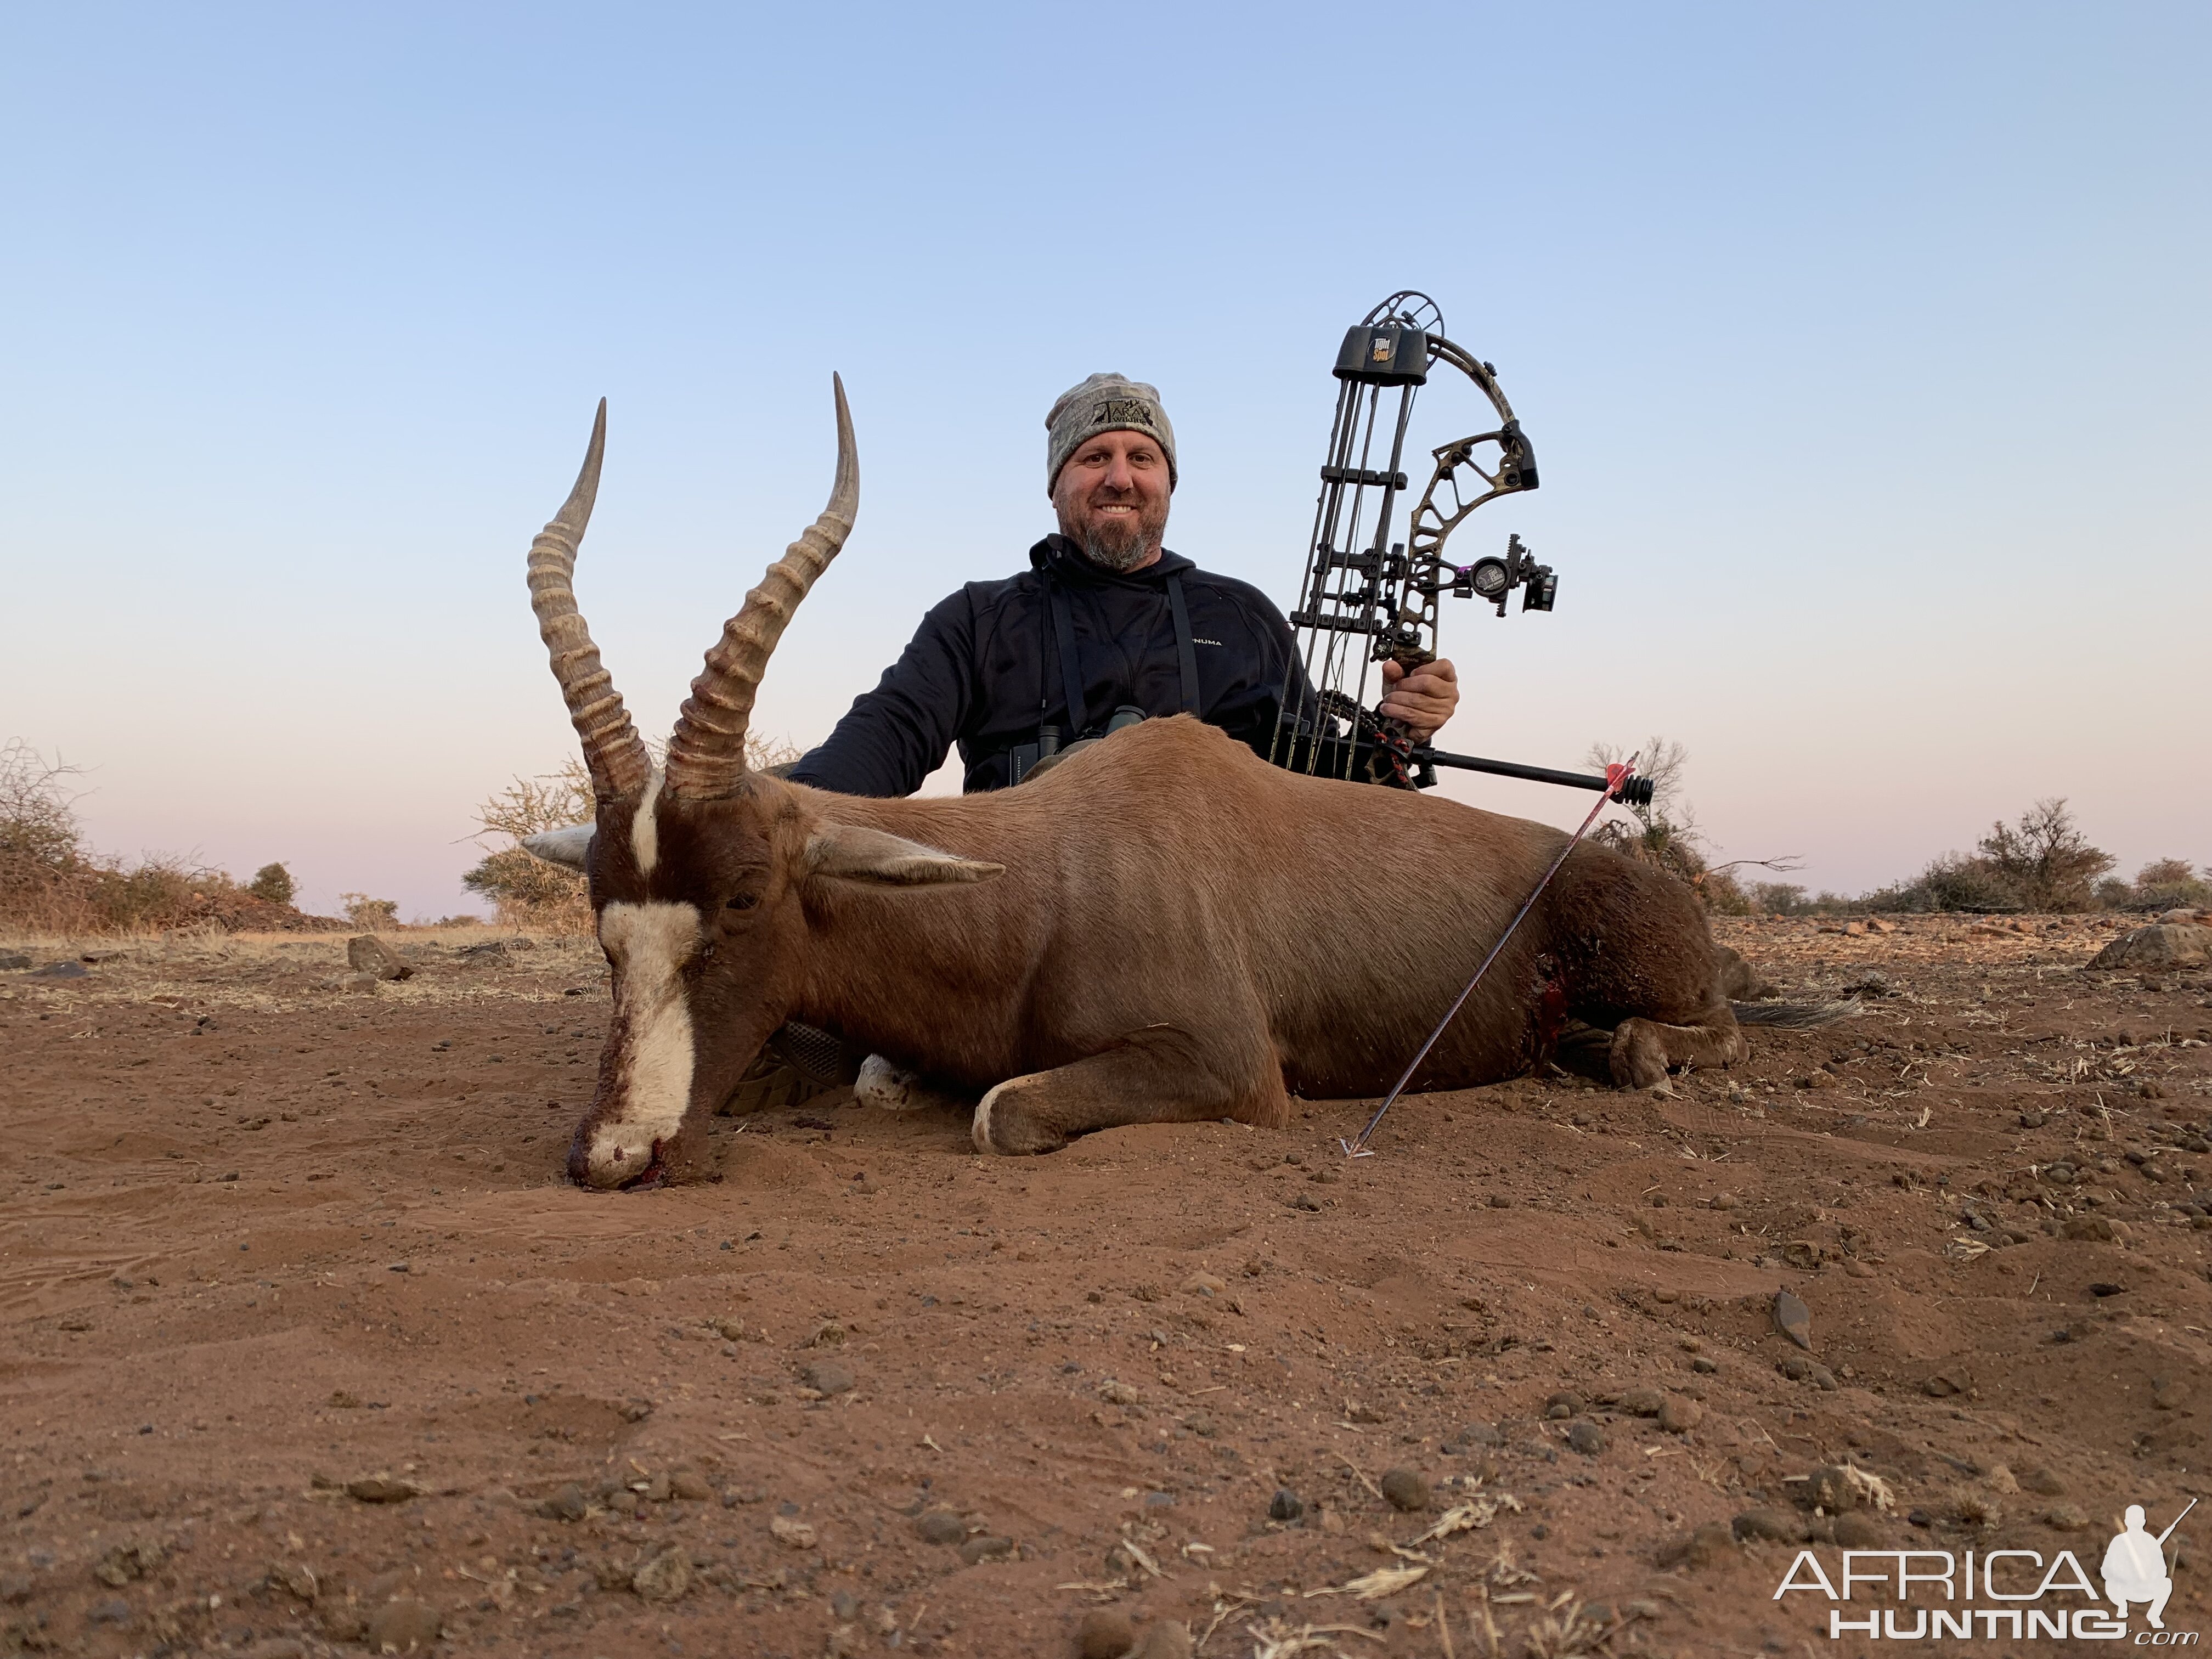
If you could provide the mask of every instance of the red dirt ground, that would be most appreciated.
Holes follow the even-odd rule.
[[[1886,936],[1842,938],[1803,921],[1723,922],[1717,930],[1796,998],[1833,995],[1876,968],[1893,983],[1862,1017],[1815,1033],[1759,1033],[1747,1066],[1629,1095],[1556,1079],[1405,1101],[1357,1164],[1335,1152],[1358,1105],[1314,1103],[1281,1134],[1224,1125],[1115,1131],[1036,1161],[979,1159],[958,1118],[874,1115],[836,1096],[720,1126],[719,1184],[594,1196],[558,1179],[607,1011],[597,955],[578,941],[462,955],[485,935],[396,936],[418,974],[370,992],[347,988],[341,939],[143,944],[104,952],[78,980],[0,975],[0,1652],[357,1654],[367,1635],[512,1655],[1074,1655],[1079,1620],[1102,1608],[1163,1656],[1182,1626],[1206,1656],[1858,1653],[1828,1637],[1825,1600],[1772,1593],[1803,1539],[1835,1570],[1837,1537],[1893,1548],[2073,1550],[2094,1571],[2124,1503],[2145,1504],[2155,1531],[2207,1484],[2212,974],[2086,974],[2107,924],[2034,921],[2016,930],[1921,918]],[[2183,1525],[2169,1628],[2203,1629],[2209,1505]],[[1811,1354],[1774,1330],[1780,1288],[1811,1308]],[[1376,1492],[1394,1469],[1427,1483],[1426,1505],[1401,1513]],[[1339,1588],[1393,1566],[1413,1582],[1370,1600]],[[1837,1487],[1845,1462],[1884,1482],[1891,1506]],[[2065,1644],[1973,1641],[1954,1652],[2063,1651]],[[1466,1530],[1416,1542],[1455,1506]]]

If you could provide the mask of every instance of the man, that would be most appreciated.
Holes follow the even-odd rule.
[[[1060,527],[1030,550],[1030,569],[1009,578],[968,584],[930,611],[898,660],[790,775],[793,781],[846,793],[893,797],[911,793],[957,744],[969,792],[1006,787],[1052,746],[1102,732],[1119,708],[1150,717],[1191,712],[1266,755],[1292,659],[1292,633],[1278,609],[1250,584],[1207,573],[1162,545],[1177,474],[1174,432],[1153,386],[1100,373],[1061,395],[1048,415],[1047,485]],[[1450,717],[1459,696],[1452,664],[1441,659],[1410,672],[1384,662],[1382,713],[1401,719],[1424,741]]]
[[[2173,1589],[2161,1548],[2180,1518],[2155,1538],[2147,1533],[2145,1511],[2141,1505],[2129,1505],[2124,1514],[2124,1530],[2112,1537],[2104,1557],[2100,1572],[2107,1598],[2115,1605],[2120,1620],[2126,1620],[2130,1601],[2148,1602],[2147,1620],[2154,1630],[2163,1630],[2162,1612]]]
[[[967,792],[1008,787],[1059,745],[1097,734],[1124,708],[1158,717],[1190,711],[1266,755],[1286,680],[1310,702],[1287,622],[1266,596],[1245,582],[1206,573],[1162,545],[1176,474],[1175,435],[1153,386],[1100,373],[1061,395],[1048,415],[1047,484],[1060,529],[1030,549],[1030,570],[1006,579],[968,584],[933,609],[875,690],[861,696],[824,743],[792,766],[793,781],[845,793],[885,797],[911,794],[958,744]],[[851,1081],[860,1058],[826,1033],[787,1025],[739,1085],[727,1109],[740,1112],[793,1103],[837,1080]],[[1382,713],[1401,719],[1424,740],[1449,719],[1459,697],[1453,665],[1442,659],[1409,673],[1386,661]],[[880,1105],[914,1103],[920,1081],[876,1058],[861,1074],[860,1092]]]

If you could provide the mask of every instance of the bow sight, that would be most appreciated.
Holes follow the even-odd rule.
[[[1604,791],[1607,779],[1453,754],[1416,744],[1407,727],[1366,707],[1370,676],[1382,693],[1381,663],[1393,660],[1407,672],[1435,659],[1439,601],[1445,595],[1491,601],[1503,617],[1511,592],[1521,590],[1523,612],[1552,611],[1559,578],[1510,534],[1504,553],[1453,566],[1443,556],[1447,540],[1476,508],[1498,497],[1539,486],[1534,452],[1497,380],[1494,369],[1445,337],[1439,307],[1426,295],[1410,290],[1392,295],[1346,333],[1333,371],[1340,385],[1298,605],[1288,616],[1297,638],[1268,757],[1273,763],[1308,774],[1419,787],[1433,787],[1437,765]],[[1498,425],[1432,450],[1433,471],[1399,541],[1391,540],[1400,498],[1410,487],[1401,463],[1415,397],[1438,364],[1460,371],[1486,397]],[[1621,798],[1649,799],[1650,781],[1632,780]]]

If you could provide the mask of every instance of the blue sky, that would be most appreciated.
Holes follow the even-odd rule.
[[[524,550],[570,481],[599,396],[611,399],[608,471],[578,586],[598,638],[641,726],[663,732],[721,617],[820,504],[832,465],[828,372],[844,373],[862,443],[860,527],[786,639],[763,695],[764,729],[817,739],[951,586],[1014,569],[1048,520],[1041,417],[1065,386],[1107,368],[1160,386],[1182,444],[1170,546],[1290,598],[1334,398],[1328,368],[1344,326],[1401,285],[1435,295],[1455,338],[1496,365],[1542,457],[1545,489],[1482,510],[1455,549],[1522,537],[1563,575],[1552,617],[1448,610],[1443,641],[1468,688],[1451,746],[1555,765],[1660,731],[1690,746],[1689,793],[1723,857],[1801,853],[1811,883],[1855,890],[1903,873],[2048,793],[2129,866],[2164,854],[2212,861],[2206,521],[2211,15],[2197,6],[1396,7],[1363,30],[1341,8],[284,8],[80,6],[0,13],[0,729],[90,768],[84,814],[105,847],[191,851],[240,871],[286,858],[316,904],[366,890],[428,915],[459,908],[471,806],[514,774],[552,767],[572,742],[526,605]],[[1455,779],[1463,799],[1566,822],[1583,804],[1535,787]],[[1440,386],[1424,399],[1415,438],[1433,445],[1477,424],[1468,392]]]

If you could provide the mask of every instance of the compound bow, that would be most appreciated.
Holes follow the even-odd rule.
[[[1370,676],[1386,659],[1408,671],[1435,659],[1439,601],[1447,593],[1492,601],[1502,617],[1512,591],[1522,590],[1523,611],[1553,610],[1558,577],[1510,535],[1503,556],[1486,556],[1463,566],[1446,563],[1443,549],[1453,532],[1485,502],[1539,486],[1534,452],[1496,378],[1495,368],[1444,337],[1441,311],[1427,295],[1409,289],[1389,296],[1346,333],[1333,372],[1340,386],[1297,607],[1290,613],[1297,647],[1286,672],[1269,760],[1291,770],[1413,787],[1432,787],[1437,764],[1607,791],[1607,778],[1446,753],[1417,743],[1404,724],[1366,708]],[[1458,370],[1488,398],[1498,425],[1435,448],[1431,477],[1407,521],[1406,541],[1390,540],[1400,496],[1409,489],[1401,465],[1415,395],[1437,364]],[[1387,464],[1374,467],[1379,428],[1388,433]],[[1649,781],[1633,780],[1625,799],[1649,791]]]

